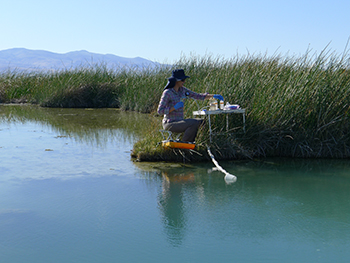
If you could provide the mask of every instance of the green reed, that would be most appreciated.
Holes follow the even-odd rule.
[[[238,104],[247,111],[246,133],[243,133],[239,122],[232,132],[214,138],[214,143],[222,158],[272,156],[315,157],[350,157],[349,119],[350,115],[350,80],[349,57],[346,53],[340,56],[325,50],[317,55],[310,52],[300,57],[251,55],[227,59],[209,56],[202,57],[198,56],[184,57],[172,66],[149,67],[143,70],[136,68],[117,68],[112,70],[103,65],[95,65],[73,70],[35,73],[3,72],[0,77],[0,102],[27,102],[49,107],[113,107],[157,115],[156,111],[161,94],[172,69],[177,68],[184,68],[187,75],[192,77],[185,82],[187,87],[195,91],[221,94],[227,102]],[[150,154],[146,159],[152,159],[152,152],[162,160],[163,151],[153,147],[156,142],[162,140],[159,133],[161,116],[157,116],[158,124],[145,127],[145,140],[135,144],[134,154],[142,156]],[[207,106],[208,102],[197,102],[188,99],[185,105],[186,117],[191,117],[193,110]],[[197,138],[199,145],[208,143],[208,130],[205,126]],[[214,124],[216,131],[221,131],[225,120],[216,117]]]

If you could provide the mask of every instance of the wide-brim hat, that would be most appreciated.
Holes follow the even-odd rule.
[[[176,69],[172,71],[172,75],[169,79],[168,77],[169,80],[174,79],[177,81],[179,81],[183,80],[187,78],[189,78],[189,76],[186,76],[184,70],[182,69]]]

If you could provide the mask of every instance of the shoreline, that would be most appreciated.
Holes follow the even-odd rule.
[[[244,144],[245,141],[249,141],[252,137],[256,138],[256,134],[252,135],[249,128],[246,134],[227,135],[220,138],[214,137],[212,144],[209,143],[208,130],[207,124],[198,132],[198,142],[194,150],[180,149],[172,149],[162,147],[161,142],[163,139],[159,131],[161,123],[161,117],[151,113],[146,113],[153,118],[148,128],[144,132],[143,139],[136,141],[133,145],[130,156],[132,161],[139,162],[176,162],[193,163],[210,161],[210,157],[207,153],[207,146],[209,145],[216,159],[221,161],[240,160],[247,160],[271,158],[316,159],[350,159],[350,147],[345,145],[341,145],[341,149],[336,147],[340,146],[336,143],[330,144],[323,148],[330,150],[324,155],[321,148],[324,144],[320,143],[313,148],[304,142],[304,146],[299,143],[290,144],[294,139],[292,136],[285,134],[281,131],[279,133],[284,135],[279,137],[275,136],[275,141],[269,145],[270,152],[260,150],[254,143]],[[16,106],[46,108],[36,104],[26,103],[0,103],[0,106]],[[340,152],[342,149],[348,155],[340,155],[332,154],[332,152]],[[282,139],[291,141],[288,144],[282,141]],[[119,108],[111,108],[115,110],[122,110]],[[283,150],[283,143],[286,144]]]

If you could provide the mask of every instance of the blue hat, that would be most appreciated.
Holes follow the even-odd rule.
[[[182,69],[176,69],[172,71],[172,75],[169,79],[168,77],[169,81],[171,79],[175,79],[176,81],[180,81],[185,79],[190,77],[188,76],[186,76],[184,70]]]

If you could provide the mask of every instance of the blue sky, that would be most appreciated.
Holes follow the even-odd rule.
[[[341,55],[350,36],[350,1],[346,0],[299,1],[267,0],[238,0],[178,0],[174,1],[162,0],[125,0],[121,1],[103,0],[59,0],[13,0],[0,2],[2,13],[0,17],[0,50],[18,47],[62,53],[79,50],[85,50],[96,53],[109,54],[132,58],[137,56],[163,63],[170,63],[178,60],[182,57],[213,55],[228,58],[238,55],[253,54],[261,54],[302,55],[309,49],[318,54],[329,45],[327,49]]]

